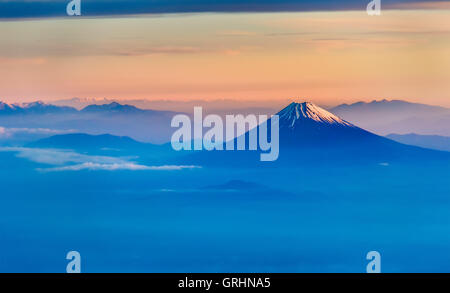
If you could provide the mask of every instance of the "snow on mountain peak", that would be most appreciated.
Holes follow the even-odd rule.
[[[36,101],[34,102],[26,103],[22,103],[21,106],[23,108],[28,108],[39,107],[46,106],[46,104],[44,102],[40,101]]]
[[[320,123],[331,125],[338,125],[350,127],[355,127],[352,124],[344,120],[320,107],[310,102],[305,102],[299,103],[293,102],[279,113],[280,119],[282,121],[287,121],[288,127],[294,127],[297,121],[307,120],[311,120]]]
[[[2,111],[6,110],[10,110],[11,111],[16,110],[17,106],[13,104],[8,103],[0,101],[0,110]]]

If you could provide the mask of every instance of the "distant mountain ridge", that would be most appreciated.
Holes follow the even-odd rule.
[[[83,112],[132,112],[145,112],[145,110],[139,109],[137,107],[129,105],[123,105],[116,102],[113,102],[109,104],[99,105],[91,105],[87,106],[80,111]]]
[[[443,107],[409,102],[398,100],[384,100],[379,101],[365,102],[359,102],[352,104],[343,104],[330,109],[331,112],[365,129],[383,136],[392,133],[397,133],[401,134],[414,133],[432,135],[437,135],[450,136],[450,109]]]
[[[384,99],[382,100],[374,100],[370,102],[357,102],[350,104],[345,103],[331,109],[333,111],[339,112],[340,111],[353,108],[354,109],[364,110],[365,109],[378,109],[395,111],[411,109],[412,108],[423,111],[434,111],[436,110],[445,112],[450,111],[450,108],[440,107],[442,106],[436,106],[418,103],[409,102],[401,100],[390,100]]]
[[[116,102],[112,102],[108,104],[99,105],[95,105],[95,104],[87,106],[79,111],[85,113],[95,113],[118,114],[156,114],[156,115],[160,114],[164,115],[165,114],[173,114],[177,112],[174,112],[162,110],[142,109],[135,106],[126,104],[121,104]]]
[[[181,100],[159,99],[129,99],[125,100],[115,99],[75,98],[51,101],[48,103],[58,106],[68,106],[76,108],[80,110],[91,105],[101,105],[110,104],[114,102],[121,104],[125,104],[134,106],[140,109],[149,109],[163,111],[185,112],[190,113],[195,106],[202,106],[205,113],[221,115],[232,114],[266,114],[271,115],[275,113],[278,108],[292,101],[291,99],[275,100],[260,100],[256,102],[251,100],[221,99],[209,99]]]
[[[71,149],[77,149],[81,148],[85,149],[92,148],[115,148],[119,149],[124,148],[128,148],[141,147],[143,144],[132,139],[128,137],[124,137],[114,136],[109,134],[95,135],[91,135],[80,133],[76,133],[72,134],[56,135],[46,138],[42,139],[27,145],[29,147],[50,148]]]
[[[150,112],[154,113],[161,112],[171,112],[169,111],[160,111],[144,109],[141,109],[131,105],[116,103],[118,102],[112,102],[105,104],[98,105],[96,104],[89,105],[79,110],[73,107],[67,106],[61,106],[50,104],[45,103],[41,101],[37,101],[35,102],[18,104],[18,103],[11,104],[0,101],[0,115],[5,113],[10,114],[42,114],[63,112],[78,113],[76,112],[85,113],[98,113],[102,112],[117,113],[141,113]]]
[[[145,142],[149,142],[158,144],[170,141],[172,130],[170,124],[171,120],[178,112],[150,110],[145,110],[129,105],[124,105],[114,102],[102,105],[90,105],[80,110],[66,106],[57,106],[41,102],[37,102],[20,104],[11,104],[0,102],[0,126],[8,128],[42,128],[61,131],[59,132],[77,132],[91,134],[95,135],[107,133],[118,136],[128,136],[134,139]]]
[[[19,104],[18,103],[12,104],[5,103],[0,101],[0,115],[25,114],[35,114],[58,113],[73,113],[78,111],[74,108],[66,106],[57,106],[49,104],[39,101],[29,103],[25,103]]]

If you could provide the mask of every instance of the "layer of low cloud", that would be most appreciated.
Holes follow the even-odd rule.
[[[100,170],[109,171],[123,170],[140,171],[150,170],[157,171],[174,171],[186,169],[194,169],[200,167],[194,166],[173,165],[155,166],[149,166],[132,163],[123,163],[103,164],[88,162],[86,163],[73,165],[60,167],[46,168],[41,168],[37,170],[44,172],[70,171],[92,170],[96,171]]]
[[[82,154],[72,151],[67,150],[51,149],[30,148],[22,147],[0,147],[0,151],[7,152],[15,152],[17,157],[22,158],[38,163],[52,165],[62,165],[70,163],[80,164],[88,162],[101,164],[105,164],[124,163],[124,159],[105,156],[93,156]]]
[[[34,162],[53,166],[46,168],[39,168],[36,170],[43,172],[73,171],[90,170],[97,171],[95,170],[114,171],[119,170],[142,171],[175,171],[179,170],[201,168],[197,166],[171,165],[151,166],[143,165],[129,160],[133,158],[114,157],[106,156],[94,156],[82,154],[73,151],[54,149],[27,148],[23,147],[0,147],[0,152],[15,152],[17,157],[26,159]]]
[[[8,138],[13,136],[17,134],[23,134],[44,135],[50,135],[65,134],[74,132],[74,130],[59,130],[44,128],[9,128],[1,127],[0,125],[0,139],[3,138]]]

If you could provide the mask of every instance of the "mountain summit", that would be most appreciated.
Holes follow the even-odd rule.
[[[282,122],[281,126],[286,126],[291,128],[295,128],[296,126],[309,120],[315,122],[327,125],[341,126],[348,127],[355,127],[354,125],[329,112],[322,108],[310,102],[297,103],[293,102],[288,106],[278,113]]]
[[[279,119],[280,142],[281,146],[292,148],[305,147],[324,148],[335,147],[338,145],[353,145],[361,143],[380,139],[386,140],[364,130],[312,103],[308,102],[301,103],[292,103],[278,113]]]

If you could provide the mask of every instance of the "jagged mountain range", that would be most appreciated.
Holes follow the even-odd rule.
[[[159,144],[169,141],[173,130],[170,126],[170,120],[177,112],[149,110],[141,109],[131,105],[124,105],[114,102],[102,105],[92,104],[79,110],[75,108],[66,106],[57,106],[40,102],[17,104],[11,104],[0,102],[0,137],[10,129],[16,134],[22,132],[20,138],[26,142],[23,132],[30,131],[30,140],[34,140],[47,137],[52,134],[71,133],[84,133],[96,135],[108,133],[117,136],[128,136],[139,141]],[[375,140],[382,141],[385,145],[387,140],[358,127],[366,121],[373,119],[379,121],[391,121],[395,118],[421,114],[435,117],[445,117],[449,109],[440,107],[417,104],[400,101],[390,101],[385,100],[368,103],[357,103],[350,105],[345,104],[328,111],[312,103],[306,102],[291,104],[278,113],[280,117],[281,142],[288,146],[315,146],[317,140],[324,146],[331,146],[352,141],[371,143]],[[445,146],[440,146],[444,140],[434,140],[431,144],[417,139],[418,135],[413,138],[409,137],[391,136],[387,138],[403,143],[442,150],[447,150]],[[429,142],[431,136],[423,136],[419,138],[426,138]],[[345,117],[355,118],[359,123]],[[343,113],[342,118],[334,113]],[[441,125],[444,130],[446,125]]]
[[[90,105],[80,110],[71,107],[63,106],[56,106],[39,102],[20,104],[9,104],[0,102],[0,126],[4,129],[21,129],[25,131],[32,129],[43,129],[60,133],[71,133],[76,132],[96,135],[106,133],[118,136],[128,136],[140,141],[154,143],[164,143],[170,140],[171,132],[170,122],[172,118],[177,112],[166,111],[146,110],[129,105],[123,105],[116,102],[102,105]]]

